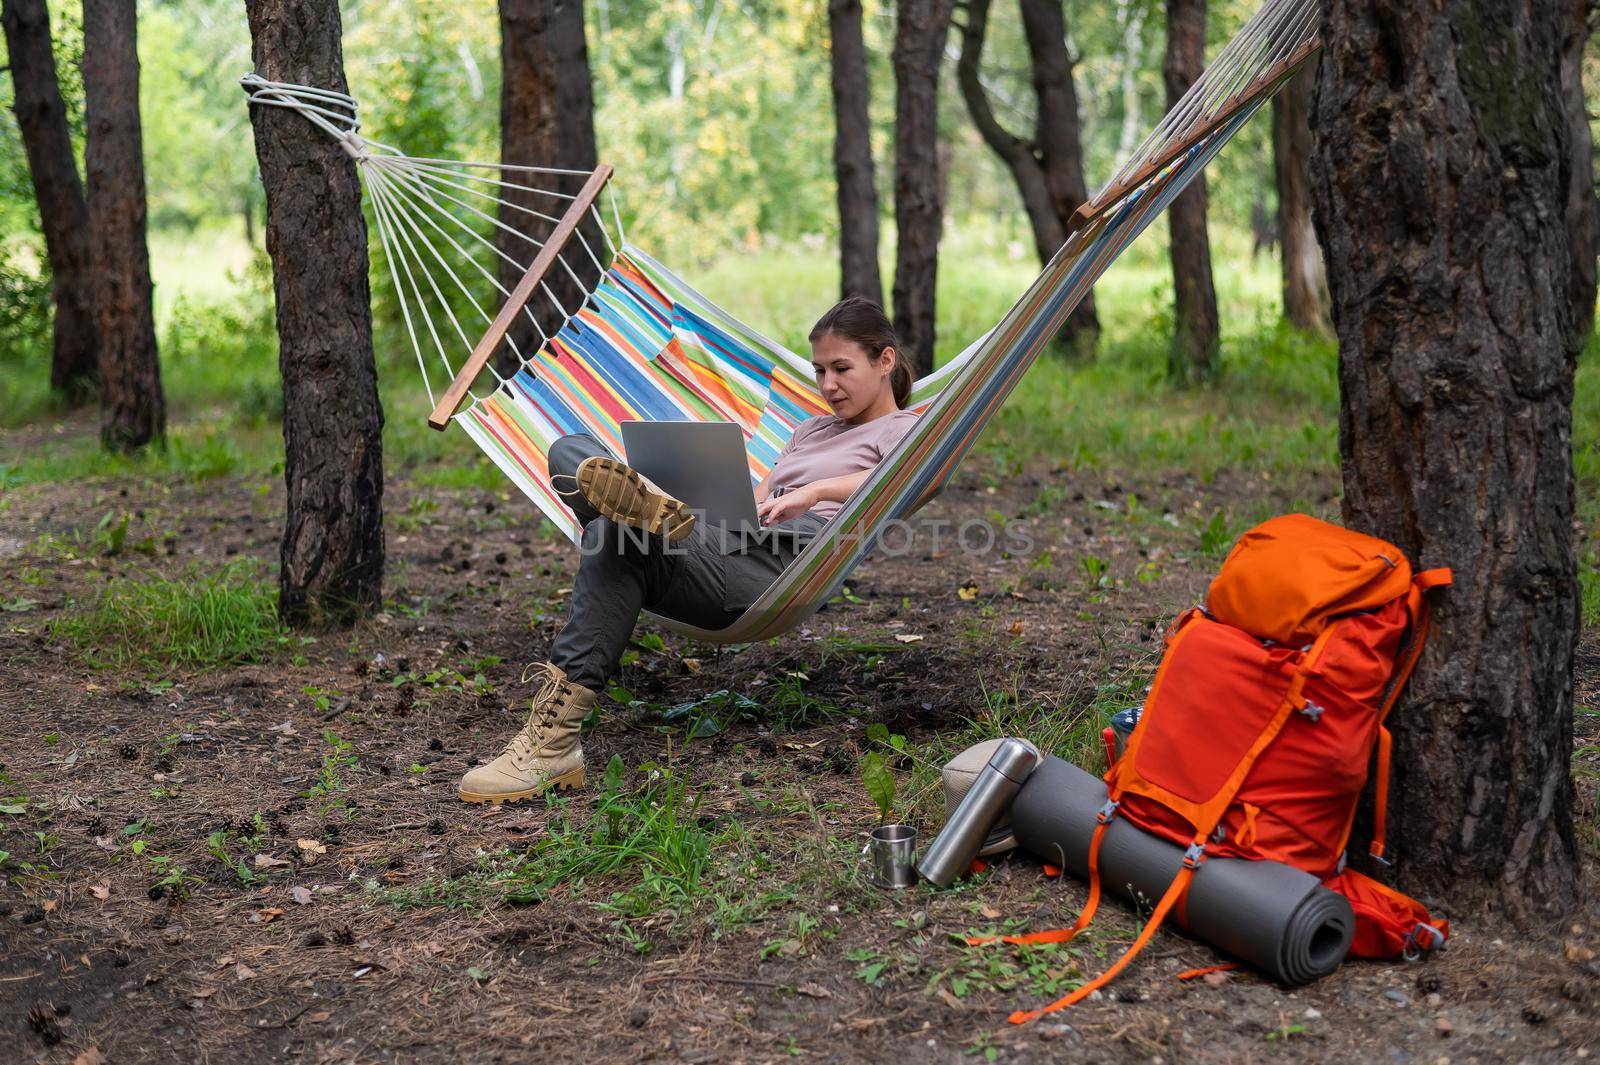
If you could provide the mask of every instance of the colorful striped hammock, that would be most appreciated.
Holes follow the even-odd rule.
[[[245,77],[254,104],[294,108],[339,140],[362,169],[383,247],[430,396],[424,338],[454,380],[429,421],[440,428],[453,419],[556,526],[576,541],[580,527],[550,484],[545,455],[555,438],[586,431],[621,453],[619,422],[631,419],[728,420],[744,432],[752,482],[764,475],[798,423],[827,409],[814,386],[809,362],[727,315],[659,262],[626,241],[618,215],[615,242],[594,206],[610,168],[595,170],[578,196],[521,184],[528,174],[572,175],[572,171],[410,157],[356,133],[355,101],[345,95]],[[894,519],[906,519],[943,487],[1011,391],[1095,282],[1136,236],[1165,209],[1235,133],[1316,51],[1320,0],[1267,0],[1103,190],[1079,212],[1064,246],[996,327],[940,370],[915,384],[912,403],[923,415],[817,538],[742,616],[725,629],[707,630],[664,617],[660,623],[692,637],[723,643],[745,643],[788,632],[829,600]],[[524,313],[537,288],[561,309],[564,324],[525,357],[509,379],[486,364],[514,319]],[[500,189],[545,194],[568,205],[562,218],[515,206],[557,226],[548,244],[533,240],[477,207],[477,198],[505,208]],[[598,269],[580,307],[568,314],[542,279],[557,262],[577,281],[563,255],[574,240]],[[499,285],[494,257],[515,261],[480,232],[484,222],[529,243],[538,253],[513,293]],[[500,294],[498,314],[462,280],[443,250],[452,250]],[[434,317],[446,317],[470,356],[458,372]],[[474,346],[459,319],[469,307],[489,328]],[[470,390],[486,367],[497,385],[483,395]],[[591,221],[607,245],[596,251],[581,232]]]

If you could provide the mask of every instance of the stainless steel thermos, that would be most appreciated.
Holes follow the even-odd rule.
[[[993,825],[1008,807],[1023,783],[1039,764],[1039,754],[1031,745],[1016,739],[1006,739],[999,744],[918,864],[917,871],[936,886],[946,887],[967,870],[982,847]]]

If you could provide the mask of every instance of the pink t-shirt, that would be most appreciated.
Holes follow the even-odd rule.
[[[851,474],[876,466],[912,427],[918,415],[911,410],[900,410],[859,425],[853,425],[832,414],[816,416],[800,424],[772,467],[768,485],[769,495],[776,495],[816,481]],[[823,501],[808,512],[824,520],[830,520],[842,507],[841,502]]]

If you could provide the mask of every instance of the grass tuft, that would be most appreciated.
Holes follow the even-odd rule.
[[[185,577],[122,577],[108,584],[90,609],[52,624],[52,633],[75,644],[87,661],[98,666],[134,664],[150,670],[169,668],[206,669],[266,659],[289,641],[277,618],[275,588],[260,576],[256,563],[238,560],[213,573],[192,572]]]

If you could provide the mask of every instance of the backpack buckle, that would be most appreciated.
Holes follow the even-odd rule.
[[[1305,716],[1313,723],[1318,723],[1322,714],[1326,712],[1326,708],[1308,699],[1299,712]]]
[[[1182,864],[1186,868],[1193,870],[1197,868],[1205,858],[1205,849],[1204,844],[1196,842],[1190,844],[1185,852]]]
[[[1435,949],[1443,949],[1445,935],[1441,930],[1427,923],[1418,921],[1406,935],[1402,952],[1403,958],[1409,962],[1416,962]],[[1428,934],[1428,940],[1425,944],[1418,934],[1424,932]]]
[[[1114,819],[1116,812],[1120,805],[1119,801],[1109,799],[1097,814],[1096,819],[1097,824],[1103,825],[1107,825]]]

